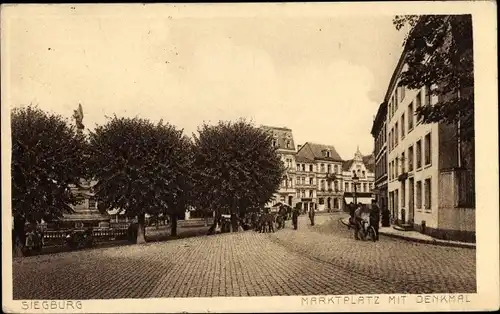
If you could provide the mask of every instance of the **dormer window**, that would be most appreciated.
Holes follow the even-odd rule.
[[[290,148],[291,143],[290,140],[287,140],[286,143],[286,147],[289,148]]]
[[[326,157],[329,158],[330,158],[331,153],[329,152],[331,151],[327,151],[326,153]]]
[[[272,147],[276,147],[277,146],[277,142],[276,139],[273,139],[272,145],[274,146]]]

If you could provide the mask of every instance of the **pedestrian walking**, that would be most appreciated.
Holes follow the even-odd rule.
[[[310,220],[311,224],[311,226],[314,226],[314,220],[315,212],[314,208],[310,208],[309,215]]]
[[[293,208],[292,215],[292,221],[294,228],[294,230],[297,230],[298,228],[298,221],[299,211],[296,207],[294,210]]]
[[[376,202],[376,200],[372,200],[372,206],[370,212],[370,225],[375,229],[376,233],[376,241],[378,241],[379,235],[380,214],[380,210]]]

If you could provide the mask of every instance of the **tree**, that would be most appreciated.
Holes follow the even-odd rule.
[[[42,219],[49,221],[60,218],[66,213],[73,212],[72,206],[78,202],[77,198],[71,191],[71,186],[79,186],[80,179],[86,176],[85,157],[86,141],[83,135],[78,133],[73,125],[69,125],[65,119],[59,115],[49,114],[31,105],[24,108],[17,108],[12,111],[11,116],[12,148],[11,176],[12,188],[12,212],[14,220],[14,234],[17,245],[24,245],[24,226],[26,222],[39,223]],[[16,255],[20,253],[18,249]]]
[[[402,73],[399,85],[414,89],[419,89],[424,86],[436,86],[432,90],[432,94],[440,96],[438,102],[432,106],[427,105],[417,109],[417,115],[422,118],[424,123],[442,122],[452,125],[457,125],[457,137],[459,141],[470,142],[474,140],[474,94],[473,53],[472,20],[471,15],[409,15],[405,16],[397,16],[393,19],[393,23],[398,31],[406,26],[410,28],[404,42],[406,57],[407,70]]]
[[[230,214],[233,232],[237,230],[237,217],[245,214],[249,207],[264,206],[278,189],[284,174],[284,166],[274,147],[270,136],[262,130],[243,120],[234,123],[230,122],[219,122],[215,127],[205,124],[198,129],[198,135],[193,135],[195,148],[195,167],[194,176],[196,199],[201,200],[214,210],[217,218],[222,214]]]
[[[161,121],[157,125],[145,119],[133,118],[119,118],[115,116],[107,124],[99,126],[90,135],[89,164],[94,179],[98,181],[94,189],[97,196],[103,203],[103,207],[117,209],[132,217],[137,217],[138,221],[137,243],[145,243],[145,214],[156,215],[160,213],[172,213],[176,211],[176,206],[182,206],[187,185],[190,161],[189,141],[181,132],[174,127]]]

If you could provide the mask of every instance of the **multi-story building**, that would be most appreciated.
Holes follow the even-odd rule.
[[[344,161],[342,167],[342,174],[343,194],[345,205],[350,204],[351,202],[355,203],[370,204],[373,198],[374,180],[374,169],[375,161],[373,155],[369,155],[363,156],[358,147],[353,159]],[[354,176],[358,178],[358,182],[353,181]]]
[[[342,208],[342,160],[334,147],[330,145],[325,145],[306,142],[303,146],[299,146],[296,158],[297,165],[296,180],[297,197],[301,203],[301,208],[305,211],[312,209],[320,211],[327,211],[338,210]]]
[[[281,157],[286,169],[279,191],[275,195],[272,201],[266,206],[270,207],[279,202],[287,204],[293,207],[297,203],[296,196],[295,180],[296,166],[296,151],[292,131],[290,128],[281,127],[261,126],[262,129],[270,133],[273,138],[273,146],[277,148],[277,152]]]
[[[378,206],[383,210],[387,209],[388,204],[387,175],[387,131],[386,127],[387,115],[387,103],[383,102],[379,107],[371,129],[371,133],[374,139],[374,153],[373,153],[375,161],[375,192]]]
[[[428,93],[433,86],[429,86],[416,90],[412,90],[398,84],[401,72],[405,70],[405,54],[403,53],[393,74],[384,100],[387,104],[386,124],[387,132],[387,157],[389,209],[395,222],[409,228],[412,227],[425,233],[440,238],[471,240],[475,238],[474,172],[469,169],[460,169],[459,143],[455,135],[455,126],[442,123],[425,124],[414,114],[419,106],[431,106],[438,101],[438,96]]]

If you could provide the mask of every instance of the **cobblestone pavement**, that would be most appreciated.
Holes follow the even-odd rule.
[[[159,243],[99,249],[15,259],[13,263],[14,299],[99,299],[122,298],[234,296],[306,295],[325,294],[348,294],[458,292],[475,292],[475,249],[440,247],[415,243],[382,237],[378,243],[354,241],[351,233],[338,221],[339,215],[318,216],[316,227],[307,226],[306,217],[301,217],[298,231],[287,228],[272,234],[261,234],[251,231],[241,233],[192,238]]]

